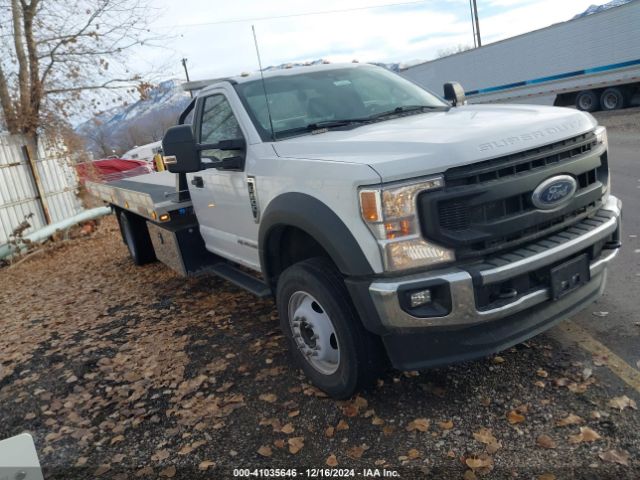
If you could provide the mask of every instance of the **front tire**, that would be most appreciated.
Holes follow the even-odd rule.
[[[334,398],[343,399],[352,396],[356,391],[372,384],[386,364],[386,356],[378,337],[365,330],[355,310],[340,274],[329,260],[322,258],[313,258],[295,264],[284,271],[278,282],[277,293],[277,304],[282,328],[296,363],[300,366],[312,383]]]

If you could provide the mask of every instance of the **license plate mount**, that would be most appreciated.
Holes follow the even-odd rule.
[[[551,269],[550,273],[551,287],[551,293],[554,300],[561,298],[572,292],[590,281],[589,257],[586,253],[559,265]]]

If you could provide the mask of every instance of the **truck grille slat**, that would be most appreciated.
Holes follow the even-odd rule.
[[[537,148],[469,165],[453,168],[445,172],[445,188],[436,192],[424,192],[418,199],[423,235],[443,245],[454,248],[459,259],[480,256],[515,246],[569,227],[573,224],[595,213],[601,205],[602,189],[607,184],[608,170],[606,151],[598,147],[594,133],[590,132]],[[569,174],[577,180],[577,191],[569,204],[557,211],[543,211],[536,209],[531,198],[533,190],[544,180],[557,174]]]
[[[591,132],[542,147],[491,160],[484,161],[470,166],[456,167],[447,171],[445,178],[448,186],[460,186],[481,183],[547,166],[585,153],[592,149],[594,136]],[[549,154],[548,152],[559,149],[563,150],[558,153]]]

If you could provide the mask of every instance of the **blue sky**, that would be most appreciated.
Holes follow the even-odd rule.
[[[165,48],[148,51],[136,59],[140,65],[162,65],[164,77],[183,75],[179,60],[186,56],[192,80],[231,75],[258,69],[251,28],[253,23],[257,32],[264,65],[325,58],[335,62],[357,60],[361,61],[402,62],[434,59],[440,50],[462,45],[473,45],[468,0],[428,0],[421,2],[408,0],[324,0],[320,3],[296,0],[224,0],[153,0],[157,15],[153,26],[156,31],[165,31],[172,36]],[[592,4],[603,4],[607,1],[586,0],[477,0],[483,44],[489,43],[569,19]]]

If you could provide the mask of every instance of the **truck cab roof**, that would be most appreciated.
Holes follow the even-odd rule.
[[[293,75],[297,75],[301,73],[353,68],[381,68],[370,64],[348,63],[338,63],[324,64],[304,65],[300,65],[265,71],[263,73],[264,78],[280,77]],[[245,83],[261,79],[260,71],[233,76],[185,82],[182,86],[183,90],[195,92],[199,95],[211,90],[224,83],[239,84]]]

